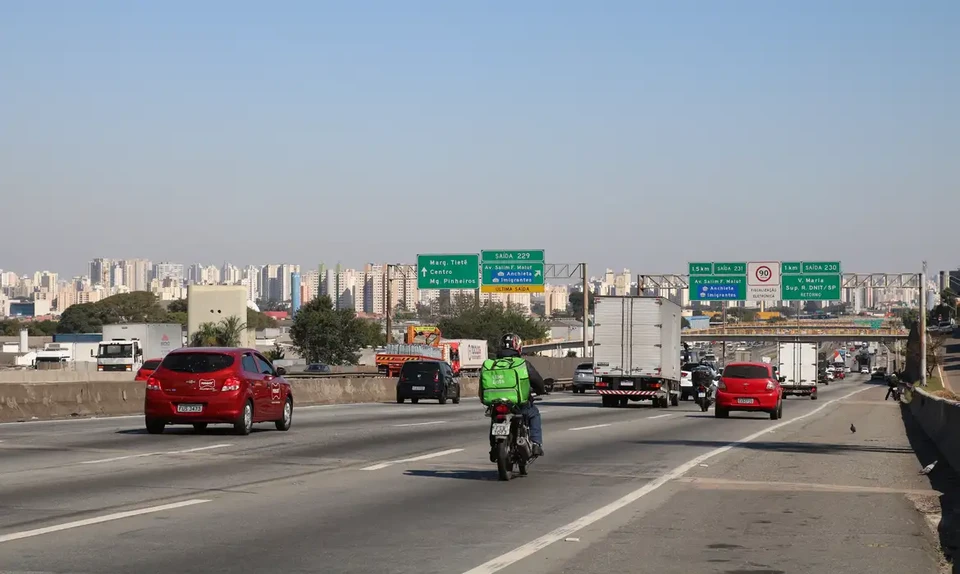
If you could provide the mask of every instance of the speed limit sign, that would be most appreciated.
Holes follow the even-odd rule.
[[[780,262],[749,262],[747,268],[747,282],[749,286],[780,286],[781,274]]]

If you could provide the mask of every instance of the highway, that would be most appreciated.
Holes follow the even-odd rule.
[[[198,435],[186,427],[158,436],[145,434],[139,417],[0,425],[0,572],[143,573],[155,572],[200,573],[236,572],[458,573],[754,572],[937,573],[937,542],[909,497],[936,498],[907,439],[896,404],[882,401],[886,386],[865,384],[865,377],[854,376],[822,388],[819,400],[788,398],[782,422],[743,413],[722,421],[689,402],[665,410],[638,403],[624,409],[601,409],[596,395],[552,394],[542,402],[546,456],[532,464],[530,476],[500,483],[487,456],[487,423],[477,399],[440,406],[435,403],[343,405],[297,409],[292,431],[283,434],[266,425],[246,438],[216,428]]]

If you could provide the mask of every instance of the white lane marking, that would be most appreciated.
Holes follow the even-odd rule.
[[[410,458],[380,463],[363,468],[360,470],[379,470],[397,464],[421,461],[451,454],[463,451],[465,449],[460,448],[456,449],[450,449]]]
[[[830,405],[863,391],[869,390],[874,387],[858,389],[839,398],[828,401],[811,411],[790,420],[778,423],[721,447],[719,447],[686,462],[649,483],[606,505],[574,521],[468,571],[463,574],[492,574],[526,558],[556,542],[562,540],[580,530],[597,522],[656,490],[665,484],[680,477],[703,462],[728,451],[738,445],[751,442],[762,436],[773,432],[783,427],[815,415]]]
[[[593,429],[611,426],[612,423],[608,423],[604,424],[600,424],[581,427],[577,427],[568,429],[570,431],[575,431]]]
[[[175,451],[156,452],[144,453],[107,458],[80,462],[80,464],[97,464],[117,461],[151,456],[183,454],[222,448],[233,446],[230,444],[218,444],[207,446]]]
[[[657,419],[667,417],[674,416],[671,414],[663,414],[659,415],[647,417],[648,421],[649,420]]]
[[[443,424],[448,421],[428,421],[426,422],[411,423],[397,424],[391,426],[398,427],[408,427],[425,426],[430,425]]]
[[[181,508],[209,502],[212,501],[207,499],[193,499],[175,503],[110,514],[101,516],[32,530],[17,532],[0,536],[0,543],[48,534],[65,530],[102,523],[136,516]]]

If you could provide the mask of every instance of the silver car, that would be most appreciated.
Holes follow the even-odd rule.
[[[584,394],[587,389],[594,389],[595,379],[592,363],[582,363],[577,366],[573,377],[572,384],[573,392]]]

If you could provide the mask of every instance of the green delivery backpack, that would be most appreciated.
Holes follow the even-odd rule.
[[[529,400],[530,394],[530,383],[525,359],[517,357],[508,357],[499,359],[488,359],[483,362],[480,377],[480,388],[481,400],[484,405],[489,406],[494,400],[501,399],[517,404],[523,403]]]

